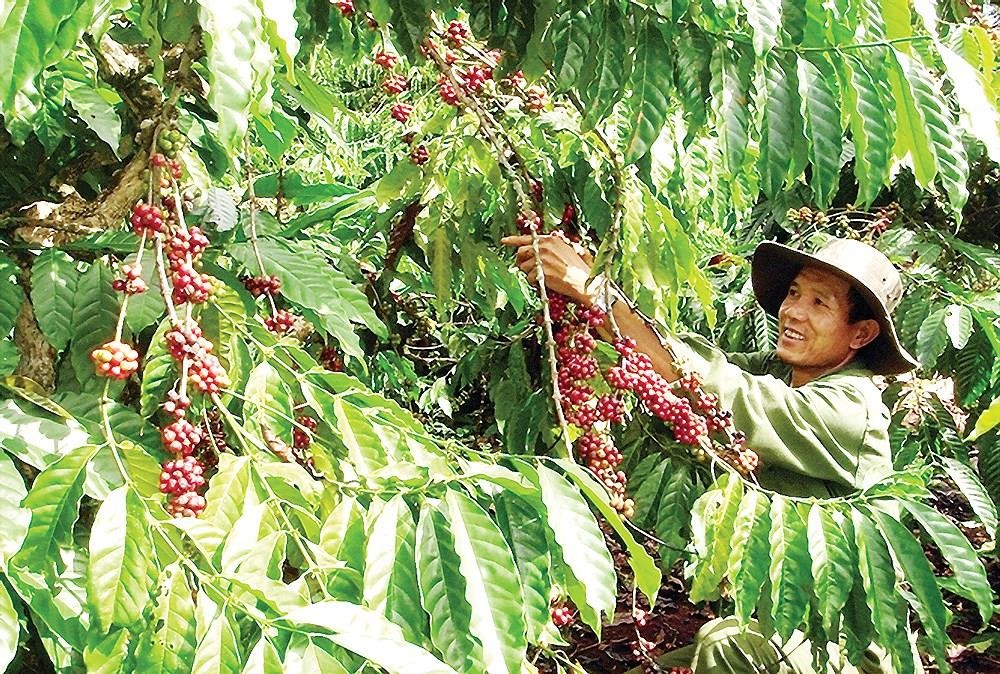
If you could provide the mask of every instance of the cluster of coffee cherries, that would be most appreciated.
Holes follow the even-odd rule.
[[[278,309],[274,315],[264,319],[265,327],[273,333],[279,336],[289,335],[301,339],[307,336],[312,330],[312,326],[305,318],[286,309]]]
[[[717,396],[704,390],[701,381],[693,374],[685,374],[672,386],[654,368],[648,355],[637,350],[635,341],[625,336],[614,341],[614,347],[621,357],[621,363],[606,372],[605,379],[613,388],[634,393],[650,413],[663,421],[670,427],[677,442],[690,446],[692,455],[699,459],[706,459],[705,447],[713,447],[713,436],[727,438],[726,442],[719,444],[716,454],[745,476],[756,471],[760,460],[753,450],[747,447],[745,434],[734,429],[731,411],[721,409]]]
[[[187,360],[188,378],[199,392],[207,394],[215,394],[229,384],[228,375],[216,355],[212,353],[213,345],[203,335],[201,328],[193,320],[173,326],[165,335],[168,350],[172,357],[182,365]]]
[[[242,283],[254,298],[266,295],[273,297],[277,295],[280,291],[282,286],[280,278],[274,275],[263,275],[253,276],[245,275],[240,278]]]
[[[95,366],[96,373],[100,376],[121,380],[127,379],[139,369],[139,356],[137,351],[130,345],[119,340],[112,340],[96,348],[91,352],[90,357]]]
[[[160,491],[170,497],[166,509],[173,517],[198,517],[207,503],[200,492],[206,484],[204,465],[195,454],[204,441],[202,430],[186,419],[191,400],[181,391],[175,389],[168,392],[168,399],[161,408],[174,420],[161,429],[161,440],[165,451],[171,457],[162,466],[159,484]]]
[[[575,618],[575,614],[568,603],[560,602],[556,602],[551,605],[550,610],[550,616],[553,623],[557,628],[561,628],[571,624]]]
[[[409,80],[405,75],[393,72],[400,61],[397,55],[381,49],[376,54],[374,58],[375,63],[386,71],[387,75],[382,85],[387,94],[396,97],[403,95],[409,88]],[[401,100],[396,100],[390,108],[391,117],[402,124],[407,124],[414,109],[413,105]],[[414,134],[406,134],[407,142],[411,144],[409,155],[410,160],[413,164],[422,165],[428,161],[429,155],[427,148],[421,144],[413,144]]]
[[[328,371],[337,372],[341,372],[344,368],[344,362],[341,354],[337,348],[328,345],[322,347],[318,356],[318,363]]]

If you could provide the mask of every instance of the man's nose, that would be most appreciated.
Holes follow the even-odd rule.
[[[795,320],[800,320],[804,319],[801,303],[797,302],[792,298],[787,298],[782,304],[779,310],[779,317],[789,318]]]

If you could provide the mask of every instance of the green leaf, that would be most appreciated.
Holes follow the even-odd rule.
[[[953,347],[960,350],[965,348],[972,333],[973,321],[972,311],[966,305],[951,304],[947,308],[944,320],[945,326]]]
[[[13,373],[16,369],[20,361],[21,355],[15,343],[10,339],[0,339],[0,376],[4,377]]]
[[[917,355],[923,367],[927,369],[933,368],[938,358],[942,354],[948,343],[949,336],[945,321],[947,314],[947,307],[940,307],[929,315],[921,325],[917,338]]]
[[[559,18],[554,30],[552,39],[555,50],[555,60],[552,70],[558,90],[565,91],[577,84],[584,69],[584,65],[591,48],[591,31],[593,23],[587,4],[584,0],[573,0]]]
[[[118,318],[119,306],[118,297],[112,288],[113,274],[109,267],[100,260],[96,260],[78,282],[73,311],[72,363],[74,370],[81,383],[95,378],[93,363],[90,359],[90,353],[96,347],[113,339]]]
[[[55,420],[46,415],[26,414],[27,404],[8,400],[0,401],[0,445],[23,461],[40,470],[45,468],[64,455],[89,442],[89,436],[76,420],[66,419]]]
[[[939,458],[944,465],[947,475],[959,488],[968,501],[970,505],[991,538],[995,538],[997,534],[998,520],[997,507],[972,468],[959,460],[943,456]]]
[[[323,636],[335,644],[355,653],[393,674],[457,674],[454,670],[423,649],[405,641],[399,628],[379,614],[366,608],[347,602],[330,600],[308,606],[289,613],[279,619],[278,624],[293,627],[312,626],[325,630]]]
[[[934,75],[918,60],[897,52],[896,58],[909,82],[912,95],[924,121],[931,150],[935,157],[938,176],[947,193],[956,218],[960,221],[962,210],[967,200],[968,162],[964,146],[957,131],[957,123],[940,91],[941,86]]]
[[[175,361],[167,349],[165,335],[171,328],[170,320],[164,319],[151,339],[149,348],[145,356],[142,372],[142,380],[140,388],[140,411],[142,416],[150,418],[166,398],[167,391],[178,377],[178,369],[175,365]]]
[[[243,416],[249,425],[269,429],[286,442],[290,443],[292,439],[292,424],[291,420],[294,416],[292,396],[290,391],[283,381],[276,368],[265,360],[251,371],[244,392],[245,399],[244,403]]]
[[[117,157],[121,134],[121,119],[114,108],[104,96],[118,97],[113,91],[104,87],[94,87],[90,83],[86,84],[67,80],[65,89],[67,98],[81,119],[98,137],[102,141],[107,144]]]
[[[78,516],[80,501],[84,492],[83,486],[87,465],[97,452],[98,446],[82,445],[70,451],[44,470],[38,475],[23,502],[23,506],[31,511],[31,521],[22,547],[11,561],[12,565],[51,572],[50,564],[58,564],[60,548],[70,546],[72,539],[72,527]]]
[[[748,71],[740,48],[720,43],[715,48],[711,62],[712,70],[712,92],[713,104],[716,109],[720,128],[719,133],[724,151],[726,175],[732,177],[741,172],[748,142],[749,108],[748,104],[750,83]]]
[[[265,636],[261,636],[255,647],[251,651],[248,657],[241,674],[271,674],[274,672],[282,671],[282,663],[279,655],[274,646]]]
[[[803,126],[804,122],[800,111],[801,103],[796,85],[798,78],[787,55],[772,53],[767,58],[765,77],[761,147],[762,187],[766,194],[772,198],[782,190],[788,180],[796,177],[789,174],[796,145],[804,145]]]
[[[401,495],[397,495],[384,506],[371,527],[365,549],[364,582],[363,596],[365,605],[400,626],[407,641],[422,646],[426,645],[424,635],[428,632],[427,619],[419,602],[419,590],[416,566],[416,524],[409,508]]]
[[[537,644],[550,620],[550,612],[548,591],[552,584],[549,575],[550,567],[549,548],[545,535],[545,525],[541,514],[525,500],[507,491],[503,491],[494,500],[498,523],[513,554],[518,571],[524,596],[524,614],[529,642]]]
[[[0,583],[0,669],[6,671],[17,652],[20,632],[19,615],[8,592],[5,583]]]
[[[698,561],[697,570],[691,584],[690,594],[692,601],[697,602],[711,598],[717,594],[717,589],[727,569],[731,550],[730,542],[731,534],[744,492],[742,479],[727,473],[720,481],[725,480],[724,486],[720,485],[721,493],[720,501],[706,518],[704,536],[707,547],[706,554]]]
[[[299,50],[299,41],[296,35],[297,23],[294,14],[295,6],[278,0],[258,0],[258,5],[263,15],[263,23],[268,40],[281,56],[290,80],[294,83],[294,63],[295,57]]]
[[[747,13],[747,21],[753,31],[753,44],[755,53],[758,57],[762,57],[776,45],[778,30],[781,23],[781,0],[751,0],[744,5]]]
[[[365,414],[364,410],[347,402],[342,398],[334,399],[335,427],[348,452],[348,458],[359,473],[364,476],[372,475],[389,465],[387,453],[391,448],[385,447],[375,429],[371,419]]]
[[[902,159],[909,155],[915,178],[922,188],[929,188],[937,172],[936,159],[931,147],[921,108],[917,104],[911,86],[912,80],[907,77],[902,64],[908,62],[895,50],[891,50],[886,60],[886,72],[891,88],[896,116],[896,132],[894,150],[894,155]]]
[[[963,127],[984,144],[991,159],[1000,162],[1000,118],[993,95],[983,77],[969,62],[943,44],[936,42],[936,49],[945,67],[945,72],[954,87],[953,95],[965,113]]]
[[[847,601],[854,580],[856,560],[851,521],[840,511],[816,502],[810,509],[807,525],[807,534],[814,586],[814,594],[824,631],[828,634],[836,634],[839,630],[842,610]]]
[[[253,63],[255,42],[261,38],[258,26],[260,18],[256,6],[249,0],[239,0],[224,5],[208,0],[199,0],[199,22],[202,27],[208,62],[209,86],[208,103],[219,116],[217,137],[230,152],[239,151],[247,130],[247,119],[254,92],[254,74]]]
[[[841,78],[841,87],[855,151],[855,163],[854,170],[859,186],[859,203],[870,204],[879,194],[888,177],[891,151],[891,142],[894,132],[894,121],[886,96],[888,92],[886,83],[877,81],[864,60],[853,58],[835,59]]]
[[[630,484],[635,504],[632,520],[635,525],[641,528],[652,528],[653,524],[651,520],[659,504],[659,496],[663,491],[664,483],[668,475],[674,475],[672,459],[658,454],[650,453],[630,473]]]
[[[117,674],[122,671],[125,658],[128,654],[130,631],[123,629],[118,629],[110,632],[99,640],[91,639],[84,650],[83,658],[88,674]]]
[[[149,563],[153,561],[149,556],[152,544],[145,517],[145,508],[137,494],[124,485],[113,491],[98,509],[91,532],[87,590],[90,607],[103,629],[109,630],[113,623],[126,628],[139,621],[149,598]]]
[[[444,513],[425,502],[421,511],[417,535],[417,553],[416,558],[421,602],[430,619],[430,634],[432,642],[444,661],[460,672],[485,672],[482,647],[470,631],[472,609],[465,596],[464,581],[449,524]]]
[[[786,641],[804,619],[809,602],[811,575],[806,525],[794,502],[777,494],[772,497],[770,513],[771,523],[770,541],[771,547],[770,573],[772,613],[776,632]]]
[[[992,402],[987,410],[982,413],[977,420],[973,432],[965,439],[968,441],[973,441],[988,432],[993,428],[1000,424],[1000,398],[996,398]]]
[[[605,118],[621,95],[623,86],[630,74],[632,67],[631,57],[626,49],[633,36],[626,36],[625,25],[626,20],[617,4],[609,3],[606,7],[606,16],[600,36],[600,46],[592,45],[591,53],[596,55],[597,61],[594,76],[585,91],[585,120],[588,125],[592,126]],[[669,71],[664,69],[664,75]]]
[[[985,624],[993,614],[993,594],[984,568],[976,553],[963,533],[942,514],[926,505],[912,501],[903,501],[902,504],[930,536],[953,571],[957,586],[956,591],[976,603]]]
[[[460,570],[465,579],[466,597],[472,609],[469,631],[482,643],[486,673],[520,672],[527,646],[523,616],[523,596],[513,557],[501,533],[487,513],[474,501],[462,492],[448,490],[444,503],[451,527]]]
[[[897,588],[894,568],[885,542],[872,521],[860,511],[852,509],[852,521],[854,525],[859,563],[858,569],[865,591],[865,597],[880,644],[888,650],[899,673],[914,671],[913,658],[905,630],[906,613],[902,597]]]
[[[636,585],[648,599],[651,606],[655,604],[662,577],[662,573],[651,556],[626,527],[620,514],[611,506],[606,488],[592,478],[593,477],[575,462],[560,460],[558,462],[590,501],[604,517],[606,523],[611,526],[624,544],[629,555],[629,564],[632,569]]]
[[[942,671],[948,671],[947,657],[944,649],[948,640],[945,630],[948,611],[945,606],[936,579],[922,547],[910,531],[891,516],[873,507],[870,513],[893,552],[893,557],[912,593],[907,595],[907,599],[916,611],[926,631],[935,660]]]
[[[4,255],[0,254],[0,337],[6,337],[13,327],[24,297],[21,289],[17,282],[19,271],[16,265]]]
[[[5,452],[0,452],[0,569],[5,569],[8,561],[21,547],[28,529],[32,513],[27,509],[22,507],[21,503],[27,492],[23,478],[13,462]]]
[[[140,263],[140,276],[146,284],[147,290],[140,294],[129,297],[126,313],[126,324],[133,334],[137,334],[149,326],[154,324],[163,316],[166,309],[161,290],[161,282],[154,263],[147,252],[145,264]],[[127,257],[123,263],[134,265],[137,257],[133,254]]]
[[[612,615],[614,611],[616,579],[613,562],[599,527],[576,486],[554,471],[544,466],[539,466],[538,475],[542,501],[545,507],[547,524],[557,544],[560,557],[582,587],[582,594],[578,606],[586,605],[593,613],[593,620],[587,623],[596,633],[600,634],[600,622],[602,614]]]
[[[37,322],[47,340],[58,353],[66,347],[74,333],[73,309],[74,298],[81,275],[77,271],[75,263],[69,255],[53,247],[39,254],[32,268],[32,276],[31,299]]]
[[[686,533],[690,523],[691,509],[697,495],[692,468],[687,462],[677,462],[664,486],[656,516],[655,530],[658,538],[680,551],[687,543]],[[673,559],[677,559],[677,555],[673,555]],[[660,551],[665,555],[667,551]]]
[[[734,524],[734,540],[727,571],[727,576],[732,587],[731,594],[735,604],[735,614],[742,625],[747,625],[759,599],[768,577],[770,553],[769,533],[770,529],[770,501],[758,490],[750,490],[745,496]]]
[[[240,515],[244,506],[250,481],[250,463],[248,457],[236,457],[229,454],[220,454],[218,472],[209,480],[209,487],[205,494],[206,506],[201,516],[204,520],[214,523],[225,531],[229,531]]]
[[[666,121],[669,105],[667,97],[672,87],[671,78],[671,52],[660,31],[651,25],[642,34],[636,53],[635,62],[627,87],[632,93],[628,101],[630,113],[629,132],[624,141],[624,156],[626,163],[633,163],[647,152],[659,135]]]
[[[798,81],[809,151],[809,159],[812,166],[812,176],[811,185],[819,208],[824,209],[829,205],[838,188],[842,138],[839,109],[837,105],[837,92],[818,67],[805,59],[799,58],[797,62]]]
[[[153,619],[146,623],[146,631],[136,651],[136,672],[185,672],[190,670],[195,651],[195,627],[194,600],[180,564],[175,562],[164,570],[160,583],[160,592],[153,610]]]
[[[241,669],[241,661],[239,650],[238,624],[224,611],[219,611],[207,628],[206,632],[197,645],[194,656],[194,660],[190,670],[192,674],[230,674]]]
[[[265,273],[277,275],[282,281],[282,292],[288,299],[318,313],[322,328],[337,338],[341,346],[348,354],[361,358],[362,354],[358,340],[349,323],[362,324],[376,335],[383,338],[387,336],[386,328],[373,311],[365,295],[323,257],[317,249],[306,243],[286,244],[277,240],[264,238],[257,242],[265,263]],[[250,269],[256,269],[255,257],[249,243],[232,245],[229,252]]]

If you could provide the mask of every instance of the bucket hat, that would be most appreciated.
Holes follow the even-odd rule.
[[[891,315],[902,295],[902,284],[899,272],[885,255],[870,245],[854,240],[834,238],[812,254],[773,242],[762,242],[754,251],[751,267],[752,286],[757,301],[766,312],[776,317],[790,285],[802,267],[811,267],[831,272],[848,281],[859,293],[869,307],[880,328],[879,336],[860,351],[859,355],[873,372],[884,375],[901,374],[920,365],[900,344]]]

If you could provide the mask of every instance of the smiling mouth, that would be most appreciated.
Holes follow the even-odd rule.
[[[793,329],[789,328],[785,328],[782,332],[782,336],[787,339],[793,341],[802,341],[805,339],[805,335]]]

